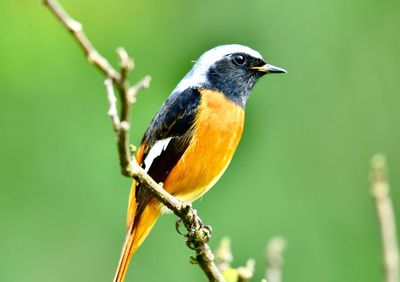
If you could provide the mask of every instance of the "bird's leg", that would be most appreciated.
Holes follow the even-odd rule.
[[[186,236],[187,240],[186,243],[188,247],[192,249],[197,250],[207,243],[211,237],[211,234],[212,230],[210,226],[204,225],[203,224],[200,219],[197,215],[197,211],[193,208],[190,210],[191,214],[191,221],[188,229],[188,233]]]
[[[176,221],[175,226],[177,233],[186,237],[188,234],[181,231],[180,230],[181,225],[184,224],[187,229],[189,229],[188,227],[188,223],[189,221],[187,219],[189,213],[191,209],[192,208],[191,203],[184,203],[184,205],[181,209],[178,219]]]
[[[190,230],[186,235],[187,240],[186,243],[188,247],[194,250],[197,250],[202,248],[204,244],[208,243],[211,237],[212,231],[212,230],[211,226],[207,225],[202,225],[202,226],[195,229]]]
[[[203,244],[207,243],[211,236],[212,231],[211,226],[203,225],[203,224],[197,214],[197,210],[193,209],[190,203],[185,203],[185,206],[182,208],[180,217],[177,220],[175,226],[177,233],[186,237],[187,241],[186,242],[189,248],[196,250]],[[185,233],[180,230],[183,223],[188,231],[189,232]]]

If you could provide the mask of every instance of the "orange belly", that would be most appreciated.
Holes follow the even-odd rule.
[[[164,186],[165,190],[183,201],[191,202],[198,198],[214,185],[221,176],[227,167],[236,149],[242,134],[244,119],[244,110],[239,106],[225,97],[222,93],[209,90],[201,90],[201,101],[199,111],[195,122],[194,133],[191,143],[181,158],[171,171],[164,182]]]

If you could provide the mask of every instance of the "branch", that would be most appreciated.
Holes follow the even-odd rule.
[[[269,282],[282,282],[282,271],[283,257],[283,253],[286,248],[286,240],[281,237],[274,237],[269,241],[266,252],[267,264],[266,280]]]
[[[199,264],[209,279],[209,281],[214,281],[223,282],[225,280],[221,273],[214,262],[214,257],[207,243],[211,234],[211,230],[208,226],[203,226],[202,222],[195,210],[191,208],[191,204],[182,202],[165,191],[162,186],[154,181],[136,161],[132,161],[133,177],[138,181],[144,184],[154,196],[176,215],[178,216],[188,231],[187,238],[187,242],[188,246],[196,251],[196,255],[195,262]]]
[[[129,147],[130,114],[132,105],[135,101],[135,97],[139,91],[134,92],[130,90],[127,78],[129,73],[133,68],[133,62],[126,52],[123,48],[118,48],[117,52],[120,58],[120,73],[116,71],[108,61],[95,49],[83,30],[82,24],[75,20],[60,6],[56,0],[44,0],[44,3],[72,35],[75,40],[82,48],[89,62],[94,65],[106,76],[112,80],[119,92],[122,103],[119,126],[115,127],[116,119],[113,123],[114,130],[117,135],[117,141],[120,161],[121,173],[125,176],[132,177],[130,162],[132,158]],[[149,86],[150,77],[146,76],[141,83],[142,87],[136,88],[140,90]]]
[[[81,47],[86,55],[90,63],[95,65],[107,78],[105,82],[109,107],[108,114],[111,118],[114,132],[116,132],[121,171],[124,176],[132,177],[141,183],[161,202],[178,216],[187,229],[187,245],[196,251],[195,263],[198,263],[207,276],[210,281],[224,282],[224,279],[214,262],[214,257],[207,243],[211,235],[211,228],[203,225],[200,218],[190,204],[182,202],[165,191],[162,186],[154,181],[133,158],[129,142],[130,122],[130,118],[132,106],[136,101],[136,97],[141,90],[149,87],[150,79],[149,75],[145,77],[139,82],[132,86],[129,85],[128,76],[134,65],[133,61],[128,55],[126,51],[122,48],[116,49],[120,59],[120,72],[117,72],[111,65],[93,46],[84,32],[81,24],[69,16],[61,6],[54,0],[44,0],[44,4],[52,11]],[[118,116],[117,99],[114,92],[114,87],[118,90],[121,101],[121,112]]]
[[[389,193],[390,188],[387,179],[387,168],[385,159],[383,155],[377,154],[371,159],[371,191],[374,198],[380,227],[383,253],[383,260],[385,276],[385,282],[399,282],[399,255],[397,241],[395,218],[391,199]]]
[[[235,269],[231,267],[231,263],[233,260],[233,255],[231,249],[231,244],[229,238],[226,237],[222,239],[219,247],[216,254],[216,259],[218,263],[218,268],[222,271],[223,275],[227,282],[247,282],[253,277],[255,269],[255,259],[247,259],[246,266],[242,266]]]
[[[120,76],[118,73],[104,57],[94,48],[92,44],[87,37],[82,28],[82,24],[72,18],[68,14],[56,1],[52,0],[44,0],[44,5],[46,5],[62,23],[73,36],[77,42],[81,47],[85,53],[87,58],[90,63],[95,65],[103,74],[110,78],[115,82],[120,81]]]
[[[117,99],[114,92],[112,79],[109,78],[104,81],[104,84],[106,88],[107,96],[109,107],[108,114],[110,117],[112,121],[112,125],[115,132],[116,133],[120,132],[121,127],[121,123],[118,114],[117,103]]]

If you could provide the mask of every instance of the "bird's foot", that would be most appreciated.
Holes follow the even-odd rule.
[[[194,250],[198,250],[201,249],[202,245],[207,244],[211,237],[212,230],[211,226],[207,225],[203,225],[200,219],[197,215],[197,211],[192,208],[189,203],[185,211],[186,217],[178,218],[175,225],[176,231],[181,235],[186,236],[186,243],[188,247]],[[186,232],[180,231],[183,223],[188,231]]]
[[[211,226],[207,225],[203,225],[202,221],[197,217],[195,209],[194,211],[193,209],[194,214],[193,221],[188,232],[186,236],[187,240],[186,243],[188,247],[192,249],[197,250],[200,248],[210,240],[211,236],[212,230]]]
[[[175,225],[176,231],[179,234],[185,236],[187,236],[188,233],[182,232],[180,229],[182,225],[183,222],[182,219],[178,218],[176,221]]]

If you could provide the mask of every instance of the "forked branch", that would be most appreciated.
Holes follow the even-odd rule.
[[[200,265],[210,281],[214,281],[221,282],[225,281],[221,273],[216,266],[214,262],[214,257],[207,243],[210,237],[211,230],[209,227],[203,226],[201,220],[194,209],[187,203],[183,203],[165,191],[160,184],[156,183],[142,168],[134,159],[131,151],[129,139],[131,110],[133,105],[136,101],[136,97],[142,89],[149,88],[150,77],[146,76],[136,84],[131,86],[128,80],[129,73],[133,69],[134,65],[133,61],[128,54],[123,48],[118,48],[117,51],[120,61],[120,70],[116,71],[112,66],[94,47],[83,30],[82,24],[72,18],[60,5],[56,0],[44,0],[44,4],[48,7],[70,33],[83,50],[89,62],[97,67],[107,78],[105,82],[109,107],[108,114],[112,121],[113,129],[117,137],[117,141],[121,172],[125,176],[131,177],[142,183],[157,199],[178,216],[186,228],[188,233],[186,234],[188,246],[196,251],[195,261]],[[114,87],[118,90],[121,102],[121,110],[118,114],[117,99],[114,93]]]
[[[371,192],[375,200],[376,209],[379,221],[383,255],[383,262],[385,278],[385,282],[399,282],[399,256],[397,239],[395,219],[392,202],[389,194],[390,188],[387,179],[387,172],[386,161],[383,155],[377,154],[371,159]]]

